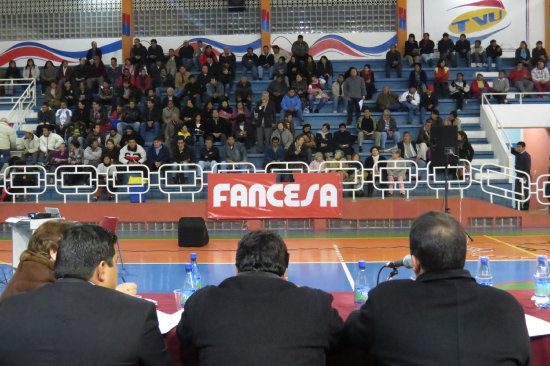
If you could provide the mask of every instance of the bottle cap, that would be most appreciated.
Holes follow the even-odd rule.
[[[191,253],[190,256],[191,260],[196,260],[197,258],[197,254],[195,253]]]
[[[542,261],[546,262],[548,260],[546,255],[539,255],[538,257],[538,261]]]
[[[366,262],[364,260],[360,260],[359,262],[358,260],[358,264],[359,268],[363,269],[366,268]]]
[[[487,264],[489,262],[489,258],[487,256],[484,256],[480,257],[480,262],[484,264]]]
[[[192,265],[190,263],[186,263],[185,266],[185,270],[187,271],[191,271],[192,269]]]

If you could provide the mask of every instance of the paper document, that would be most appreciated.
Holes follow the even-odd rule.
[[[526,314],[525,316],[528,333],[530,337],[534,337],[546,335],[550,334],[550,322]]]
[[[363,105],[364,101],[362,98],[361,101],[360,99],[358,103],[359,105],[359,109],[362,110]]]
[[[175,327],[176,327],[180,320],[183,309],[182,309],[172,314],[168,314],[157,310],[157,314],[159,325],[159,329],[161,334],[165,334]]]

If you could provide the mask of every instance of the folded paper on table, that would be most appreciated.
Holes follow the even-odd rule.
[[[172,314],[168,314],[161,311],[157,310],[157,316],[159,324],[159,329],[161,334],[165,334],[175,327],[176,327],[180,320],[183,309],[182,309]]]
[[[525,316],[528,333],[530,337],[534,337],[546,335],[550,335],[550,322],[526,314]]]

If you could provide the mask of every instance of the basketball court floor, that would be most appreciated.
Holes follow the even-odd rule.
[[[290,262],[287,274],[290,281],[298,285],[319,288],[329,292],[351,292],[358,260],[366,260],[371,287],[375,285],[378,271],[385,262],[401,259],[408,253],[408,231],[362,232],[295,232],[282,234],[290,252]],[[235,251],[241,234],[211,234],[209,244],[201,248],[178,248],[176,235],[153,233],[121,233],[119,237],[124,263],[124,270],[119,266],[119,279],[138,283],[138,293],[170,293],[174,289],[181,287],[184,275],[184,263],[189,261],[189,253],[197,252],[203,285],[216,285],[226,278],[235,274]],[[532,288],[532,280],[536,265],[536,257],[540,254],[550,255],[550,229],[524,230],[475,231],[469,232],[473,240],[468,244],[467,267],[474,276],[479,255],[489,256],[495,285],[505,289]],[[11,245],[11,235],[0,236],[0,281],[4,282],[10,277]],[[400,267],[397,278],[414,278],[414,272]],[[381,272],[380,281],[385,281],[391,270],[386,269]]]

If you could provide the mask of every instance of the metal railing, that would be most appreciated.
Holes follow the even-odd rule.
[[[13,105],[6,117],[10,123],[14,123],[14,128],[17,130],[20,124],[24,123],[26,118],[30,116],[36,106],[36,79],[32,78],[27,78],[25,79],[0,79],[0,87],[3,87],[6,95],[0,97],[0,104],[7,105]],[[24,88],[22,93],[18,94],[19,89]]]
[[[208,174],[247,173],[261,173],[292,174],[301,173],[316,174],[320,172],[342,172],[343,191],[354,198],[368,185],[381,193],[383,199],[402,182],[404,186],[398,191],[404,191],[407,199],[416,190],[423,188],[422,194],[426,194],[426,189],[438,197],[447,183],[447,189],[463,197],[464,193],[475,185],[493,202],[495,198],[500,198],[512,203],[516,208],[534,196],[542,205],[549,205],[550,194],[545,194],[549,183],[550,174],[542,175],[534,183],[530,178],[522,179],[518,177],[523,173],[511,168],[494,164],[484,164],[480,167],[473,167],[467,160],[460,160],[457,165],[448,166],[448,178],[446,183],[443,171],[445,167],[435,167],[430,164],[422,168],[414,161],[406,160],[378,161],[372,168],[365,168],[360,161],[332,161],[322,162],[318,171],[311,171],[305,162],[280,162],[268,164],[264,170],[258,170],[250,162],[232,163],[218,163],[213,165],[211,170],[204,170],[197,164],[165,164],[153,172],[147,165],[110,165],[106,172],[100,172],[92,165],[64,165],[50,170],[40,165],[9,166],[0,176],[0,188],[4,189],[14,203],[17,197],[29,197],[38,203],[49,189],[59,195],[64,202],[69,198],[81,197],[88,202],[103,189],[118,202],[120,198],[133,195],[140,203],[153,188],[170,202],[174,197],[195,200],[198,195],[207,192]],[[402,180],[390,179],[387,174],[395,169],[401,169]],[[518,182],[518,186],[510,185],[509,181]]]

